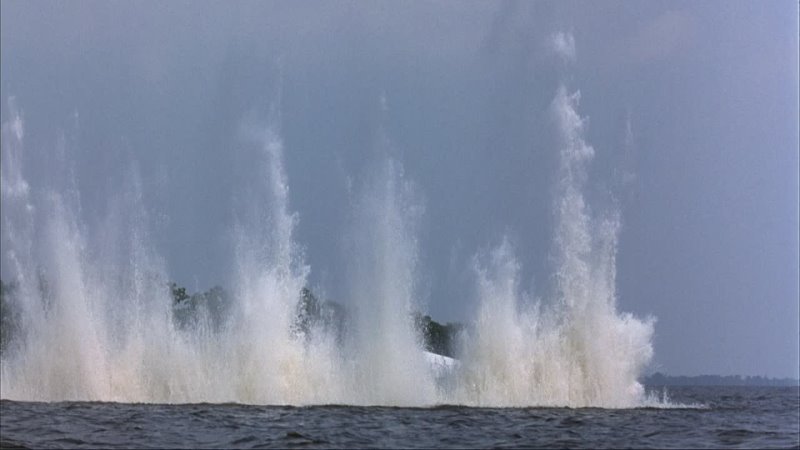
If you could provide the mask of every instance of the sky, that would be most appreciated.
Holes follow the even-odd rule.
[[[248,117],[277,117],[283,140],[290,206],[298,218],[295,240],[304,248],[311,286],[324,297],[339,301],[346,295],[346,236],[352,220],[353,191],[367,179],[377,147],[389,147],[415,191],[419,207],[418,302],[438,321],[467,321],[474,307],[473,255],[509,237],[520,259],[525,290],[544,298],[552,279],[553,194],[558,154],[549,107],[560,85],[580,93],[579,113],[587,119],[586,140],[596,149],[587,184],[587,198],[595,211],[618,207],[622,220],[617,257],[618,309],[640,317],[656,317],[652,371],[691,375],[708,373],[798,377],[800,297],[798,279],[798,5],[795,1],[623,2],[161,2],[5,1],[0,19],[2,121],[10,119],[9,100],[23,113],[27,178],[46,183],[56,149],[67,147],[81,197],[81,214],[88,225],[99,223],[109,198],[133,165],[139,168],[154,244],[166,261],[170,276],[191,291],[229,283],[231,199],[242,183],[236,158],[237,132]]]

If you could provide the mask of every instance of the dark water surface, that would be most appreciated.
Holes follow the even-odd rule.
[[[717,387],[674,387],[668,391],[673,403],[701,404],[706,407],[666,409],[647,408],[626,410],[547,408],[471,408],[456,406],[412,408],[332,406],[288,407],[218,404],[166,405],[74,402],[44,403],[0,401],[0,437],[2,447],[67,448],[81,447],[198,448],[236,447],[241,448],[284,447],[322,448],[383,447],[656,447],[660,448],[709,447],[798,448],[800,444],[800,392],[799,388]]]

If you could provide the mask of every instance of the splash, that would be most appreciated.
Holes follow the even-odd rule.
[[[298,293],[309,273],[291,236],[297,218],[288,211],[288,188],[282,165],[282,143],[272,127],[266,126],[246,136],[251,166],[256,168],[253,190],[247,199],[249,208],[237,216],[234,280],[238,289],[223,323],[214,327],[208,310],[189,326],[179,326],[168,289],[165,263],[152,247],[138,169],[132,164],[120,193],[111,196],[104,221],[92,232],[80,220],[80,199],[73,179],[33,190],[23,176],[23,119],[11,104],[11,120],[3,125],[2,221],[3,225],[3,279],[14,280],[13,291],[17,334],[2,355],[0,398],[50,401],[69,400],[141,402],[224,402],[290,404],[341,402],[331,365],[331,347],[324,341],[303,341],[290,331]]]
[[[644,388],[636,380],[652,356],[653,320],[640,321],[630,315],[616,313],[615,264],[619,219],[616,210],[602,217],[592,216],[583,194],[587,165],[594,155],[594,150],[583,138],[584,121],[577,112],[580,93],[569,94],[561,85],[551,105],[551,111],[558,133],[560,149],[560,164],[554,209],[556,221],[553,251],[555,263],[555,298],[544,307],[539,302],[526,310],[519,289],[519,267],[508,239],[487,254],[476,257],[474,264],[481,303],[474,331],[466,338],[463,370],[458,399],[467,404],[485,406],[523,405],[633,407],[645,404]]]
[[[156,392],[168,383],[165,372],[151,369],[162,365],[163,353],[153,350],[165,346],[168,353],[180,347],[181,339],[171,335],[166,312],[169,303],[158,287],[161,262],[148,246],[147,234],[141,226],[143,220],[140,187],[134,168],[127,178],[127,194],[111,197],[107,222],[117,226],[89,239],[86,227],[80,220],[80,202],[73,178],[53,176],[54,184],[34,191],[22,175],[24,122],[12,103],[10,107],[12,119],[3,126],[3,188],[2,192],[3,250],[3,276],[16,281],[14,308],[20,322],[18,339],[12,342],[0,361],[2,378],[0,397],[35,400],[97,400],[160,399]],[[137,355],[135,365],[131,360],[131,354]],[[180,378],[169,373],[169,379]]]
[[[381,155],[376,166],[371,172],[356,203],[351,235],[351,298],[356,309],[355,326],[352,332],[348,356],[352,358],[355,373],[353,378],[361,388],[354,391],[362,393],[357,400],[370,404],[417,406],[437,403],[435,386],[423,354],[420,339],[414,328],[412,313],[418,308],[415,289],[417,252],[415,223],[422,211],[415,197],[413,185],[404,178],[402,165],[386,155]]]
[[[283,145],[275,125],[262,126],[250,124],[244,127],[243,134],[250,147],[244,160],[257,169],[254,187],[244,198],[237,213],[234,283],[238,290],[234,295],[238,301],[231,326],[225,334],[226,350],[218,360],[225,366],[224,375],[233,380],[234,400],[248,403],[275,404],[344,403],[343,382],[337,376],[339,369],[335,346],[329,335],[299,336],[292,330],[299,293],[305,285],[309,270],[302,257],[302,252],[292,237],[297,221],[297,215],[290,211],[288,203],[289,187],[283,164]]]
[[[203,309],[187,323],[171,304],[166,264],[153,246],[141,180],[135,163],[131,163],[119,192],[110,195],[104,219],[95,229],[83,224],[79,192],[73,175],[53,177],[50,185],[30,186],[24,175],[24,119],[11,103],[9,120],[2,127],[2,276],[14,281],[15,337],[0,357],[0,397],[23,400],[91,400],[133,402],[232,402],[258,404],[341,404],[419,406],[452,403],[474,406],[515,406],[628,407],[661,405],[657,399],[647,398],[637,379],[652,356],[653,319],[641,320],[616,312],[615,261],[620,222],[618,210],[597,214],[590,209],[584,195],[588,167],[595,151],[584,139],[584,120],[578,113],[579,93],[570,94],[562,85],[550,106],[559,141],[560,164],[553,206],[555,221],[552,255],[555,263],[553,297],[536,301],[519,289],[521,268],[509,239],[472,259],[480,308],[473,323],[467,326],[458,361],[425,353],[412,313],[423,309],[418,293],[418,223],[423,210],[413,183],[406,178],[401,163],[380,150],[353,202],[347,262],[351,313],[343,339],[319,324],[298,326],[298,303],[311,271],[294,236],[298,217],[289,206],[289,185],[283,164],[283,143],[275,123],[249,123],[242,127],[240,153],[247,190],[239,193],[234,202],[232,294],[222,313]],[[59,148],[69,163],[68,148]]]

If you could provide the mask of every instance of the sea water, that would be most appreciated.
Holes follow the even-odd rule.
[[[669,395],[675,403],[693,404],[693,407],[616,409],[590,408],[479,408],[443,405],[427,408],[331,405],[325,406],[264,406],[233,404],[146,404],[83,402],[35,403],[0,400],[0,445],[4,448],[61,448],[289,448],[503,448],[560,447],[610,448],[793,448],[800,446],[800,391],[795,387],[670,387]]]

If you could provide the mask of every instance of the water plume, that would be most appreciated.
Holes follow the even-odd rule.
[[[288,187],[282,164],[282,142],[272,126],[252,127],[244,140],[255,179],[247,180],[254,189],[242,195],[244,208],[237,211],[234,281],[236,289],[220,323],[215,327],[207,310],[188,324],[177,321],[169,292],[166,265],[153,247],[148,228],[149,220],[136,163],[130,163],[119,193],[110,195],[104,218],[92,230],[81,221],[80,198],[74,179],[53,176],[56,185],[31,188],[23,175],[23,120],[13,109],[11,120],[3,125],[2,168],[3,278],[13,281],[13,301],[8,302],[19,322],[13,339],[1,358],[1,398],[50,401],[73,400],[143,402],[232,402],[273,404],[341,403],[332,350],[326,338],[303,340],[290,330],[300,292],[309,271],[292,236],[297,217],[288,210]]]
[[[420,337],[414,327],[412,314],[419,309],[416,290],[418,251],[416,229],[422,208],[411,182],[405,179],[402,165],[394,159],[379,151],[378,162],[374,164],[355,203],[350,241],[352,252],[350,256],[350,295],[355,314],[355,325],[351,333],[349,354],[354,368],[358,403],[415,406],[436,404],[436,392],[431,373],[423,357]]]
[[[19,309],[20,333],[2,356],[2,397],[35,400],[108,400],[163,399],[154,391],[167,380],[162,373],[151,369],[162,365],[163,354],[151,351],[158,345],[176,346],[180,343],[170,335],[168,314],[169,302],[160,286],[161,260],[151,252],[142,222],[143,209],[135,169],[131,170],[125,194],[111,197],[108,222],[120,227],[97,236],[88,236],[87,228],[80,218],[80,201],[74,177],[52,176],[52,186],[30,187],[23,175],[23,120],[11,107],[12,120],[3,125],[3,276],[13,280],[15,301],[11,307]],[[132,363],[130,353],[136,353],[137,360]]]
[[[250,181],[252,187],[237,211],[235,231],[235,271],[234,278],[236,305],[231,329],[227,336],[228,351],[225,357],[231,359],[231,379],[236,380],[236,397],[240,402],[273,404],[342,403],[341,381],[337,379],[338,368],[334,344],[329,334],[321,333],[312,336],[297,336],[292,330],[300,291],[306,286],[309,268],[303,261],[302,249],[293,241],[293,232],[297,222],[297,215],[288,209],[289,186],[283,166],[283,145],[275,124],[264,125],[246,124],[243,129],[247,164],[257,169],[256,178]]]
[[[10,103],[10,119],[2,125],[2,277],[13,281],[14,337],[0,355],[0,397],[21,400],[86,400],[139,402],[233,402],[257,404],[343,404],[417,406],[452,403],[476,406],[510,406],[633,407],[653,404],[637,380],[652,355],[653,322],[617,312],[615,283],[620,211],[593,212],[586,201],[587,167],[596,152],[584,139],[585,120],[578,113],[579,95],[561,86],[549,108],[558,139],[559,165],[553,203],[554,231],[551,255],[554,264],[552,296],[536,299],[519,289],[521,267],[510,239],[475,256],[472,265],[479,304],[474,321],[466,326],[458,361],[423,354],[422,335],[415,325],[414,313],[425,310],[419,299],[419,224],[423,211],[420,194],[404,173],[403,165],[380,145],[353,201],[346,260],[350,315],[343,339],[330,327],[311,320],[298,326],[298,314],[311,270],[295,237],[298,215],[291,210],[280,129],[274,121],[245,121],[238,140],[242,189],[233,201],[231,292],[222,312],[202,308],[190,320],[178,314],[169,290],[167,265],[154,246],[141,177],[132,161],[117,192],[109,194],[104,218],[94,229],[83,223],[80,198],[73,172],[51,177],[50,185],[30,185],[24,176],[24,119]],[[69,147],[58,148],[69,163]]]
[[[555,296],[544,305],[538,303],[526,309],[519,288],[519,265],[507,240],[474,264],[481,303],[473,332],[466,337],[460,398],[463,403],[486,406],[521,406],[525,405],[631,407],[642,405],[646,398],[638,377],[652,356],[653,319],[643,321],[616,311],[615,260],[620,217],[616,210],[597,217],[590,211],[583,192],[587,176],[586,167],[594,155],[594,149],[584,141],[584,120],[577,112],[580,93],[569,94],[562,85],[550,106],[559,141],[559,169],[554,201],[555,225],[553,245]]]

